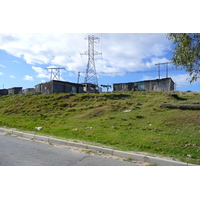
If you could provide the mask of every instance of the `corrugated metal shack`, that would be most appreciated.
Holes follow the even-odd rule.
[[[14,87],[12,88],[8,88],[8,94],[19,94],[19,93],[22,89],[22,87]]]
[[[0,89],[0,95],[7,95],[8,93],[8,89]]]
[[[171,78],[164,78],[162,79],[148,80],[136,82],[123,83],[113,84],[113,91],[129,91],[127,90],[134,91],[150,91],[154,90],[159,91],[172,91],[174,90],[174,86],[175,84]]]
[[[62,93],[83,93],[83,85],[81,84],[79,84],[68,82],[56,80],[51,80],[51,81],[39,84],[35,86],[35,92],[40,92],[43,94]]]
[[[27,88],[22,90],[21,89],[20,94],[26,94],[30,93],[35,92],[35,88]]]

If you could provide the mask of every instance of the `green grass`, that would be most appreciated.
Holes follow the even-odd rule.
[[[30,94],[21,96],[17,95],[0,96],[0,126],[5,126],[9,128],[16,128],[21,130],[34,131],[38,133],[58,137],[56,138],[79,140],[98,145],[105,145],[120,150],[139,152],[145,152],[162,156],[172,157],[178,160],[196,164],[200,164],[200,110],[189,110],[169,109],[160,107],[160,104],[171,103],[175,104],[188,103],[200,103],[200,93],[186,92],[172,92],[188,100],[181,101],[169,96],[170,92],[158,92],[154,91],[148,92],[136,91],[138,92],[105,93],[99,94],[63,94],[41,95],[32,95]],[[35,127],[42,126],[43,130],[36,131]],[[126,110],[132,110],[129,112],[122,112]]]

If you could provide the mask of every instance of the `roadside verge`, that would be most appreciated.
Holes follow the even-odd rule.
[[[62,145],[71,146],[79,148],[93,150],[102,152],[108,154],[118,157],[122,158],[126,158],[138,161],[147,162],[153,165],[164,166],[198,166],[198,165],[182,162],[172,160],[156,157],[132,153],[116,150],[91,145],[73,142],[65,140],[58,139],[46,136],[36,135],[23,132],[19,131],[11,130],[13,129],[0,128],[0,132],[4,133],[5,134],[9,134],[17,136],[35,140],[40,141],[48,142],[54,144]]]

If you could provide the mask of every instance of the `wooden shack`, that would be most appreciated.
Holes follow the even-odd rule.
[[[8,89],[0,89],[0,95],[7,95],[8,93]]]
[[[173,91],[175,87],[175,84],[171,78],[162,78],[164,79],[147,80],[136,82],[123,83],[119,83],[113,84],[113,91],[148,91],[154,91],[152,90],[161,91]]]
[[[51,81],[39,84],[35,86],[35,92],[40,92],[43,94],[62,93],[83,93],[83,85],[81,84],[79,84],[68,82],[56,80],[51,80]]]
[[[19,94],[19,93],[22,89],[22,87],[14,87],[12,88],[8,88],[8,94]]]

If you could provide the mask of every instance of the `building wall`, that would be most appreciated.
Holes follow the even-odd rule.
[[[18,94],[22,89],[22,87],[12,87],[14,88],[9,88],[8,90],[8,94]]]
[[[35,91],[37,92],[41,92],[43,94],[52,94],[53,92],[53,82],[51,81],[49,82],[47,82],[39,84],[35,86]]]
[[[144,81],[136,82],[127,83],[113,84],[113,91],[128,91],[126,90],[133,91],[137,91],[135,90],[144,91],[150,91],[154,90],[159,91],[173,91],[174,89],[174,83],[171,78],[163,78],[165,79],[160,79]]]
[[[54,80],[49,82],[39,84],[35,86],[35,91],[37,92],[41,92],[43,94],[61,93],[82,93],[83,91],[83,86],[81,84],[71,83],[62,81],[58,81]]]
[[[20,94],[25,94],[33,92],[35,92],[35,89],[33,88],[28,88],[23,90],[22,91],[21,89]]]
[[[7,95],[8,93],[8,89],[0,89],[0,95]]]
[[[150,91],[154,90],[159,91],[169,91],[174,90],[174,84],[172,80],[170,79],[172,78],[167,78],[163,79],[158,79],[144,82],[144,90],[146,91]]]

